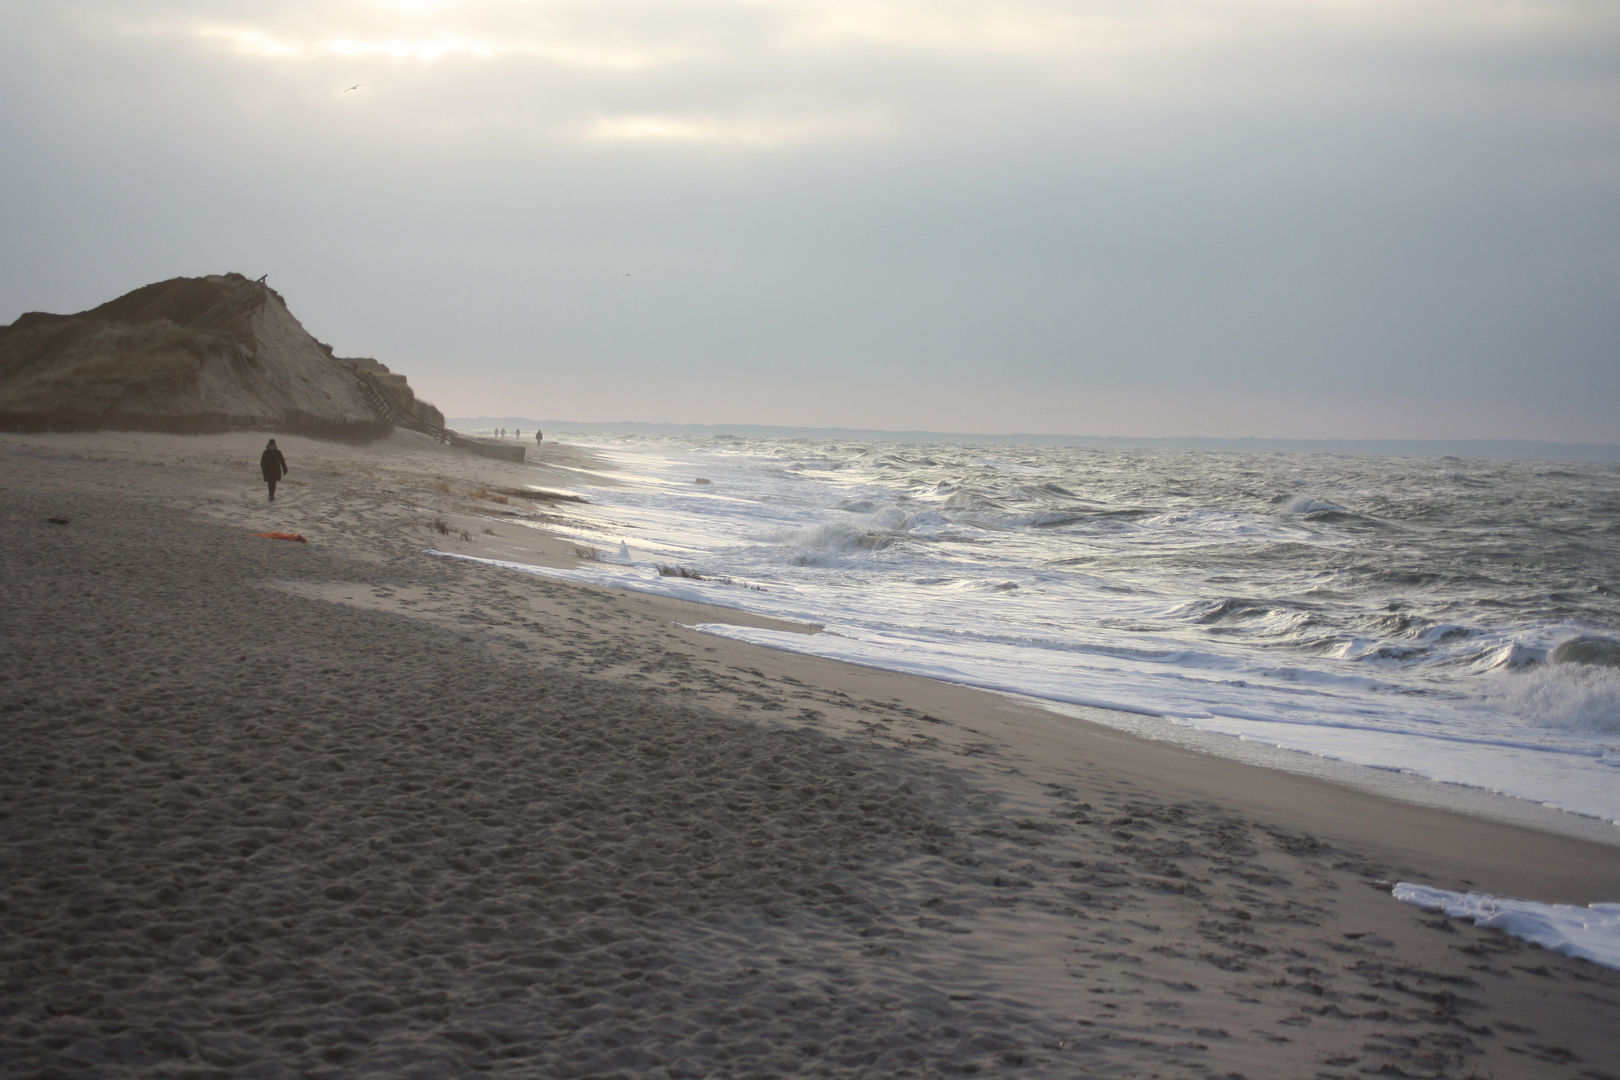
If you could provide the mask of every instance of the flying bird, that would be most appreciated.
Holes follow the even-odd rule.
[[[343,91],[346,93],[360,88],[364,84],[356,84]]]

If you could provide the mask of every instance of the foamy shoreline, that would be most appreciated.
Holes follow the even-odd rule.
[[[1352,1075],[1386,1065],[1433,1074],[1567,1075],[1570,1061],[1612,1059],[1620,975],[1406,907],[1366,882],[1410,880],[1577,904],[1620,897],[1620,851],[1389,801],[1072,723],[974,691],[720,640],[674,626],[676,603],[529,579],[423,555],[430,542],[489,557],[570,558],[529,511],[461,493],[537,482],[533,471],[463,456],[404,434],[367,450],[283,439],[296,483],[270,508],[255,477],[257,436],[0,436],[5,536],[7,796],[0,824],[8,980],[0,1021],[0,1060],[9,1074],[262,1076],[747,1075],[1143,1074]],[[311,539],[301,546],[252,536],[285,527]]]
[[[816,619],[828,633],[790,638],[738,627],[717,628],[722,635],[834,659],[1092,709],[1102,721],[1161,717],[1135,733],[1174,737],[1178,726],[1219,736],[1199,744],[1238,753],[1244,741],[1288,749],[1296,766],[1316,757],[1430,779],[1410,786],[1419,799],[1473,787],[1609,823],[1620,822],[1619,744],[1613,731],[1620,708],[1620,670],[1554,659],[1573,633],[1613,642],[1620,625],[1604,575],[1620,556],[1600,513],[1620,477],[1612,468],[1538,470],[1519,463],[1426,474],[1409,461],[1246,455],[1104,454],[994,446],[809,443],[739,438],[708,441],[593,442],[628,484],[601,493],[596,514],[626,522],[584,535],[614,552],[628,538],[628,557],[554,573],[600,585],[700,595],[781,618]],[[1571,548],[1513,561],[1512,551],[1561,498],[1569,500]],[[674,563],[760,588],[655,577],[655,563]],[[1480,559],[1495,560],[1501,572],[1475,579]]]

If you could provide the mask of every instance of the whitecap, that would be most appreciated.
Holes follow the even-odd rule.
[[[1540,666],[1530,670],[1502,672],[1488,682],[1485,697],[1536,727],[1602,735],[1620,734],[1620,669],[1570,665]]]
[[[1484,654],[1475,666],[1480,669],[1518,669],[1536,666],[1545,663],[1547,655],[1547,649],[1532,644],[1516,641],[1512,641]]]

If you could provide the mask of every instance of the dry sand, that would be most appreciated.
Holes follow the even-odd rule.
[[[469,456],[406,433],[364,450],[282,438],[292,473],[271,506],[256,475],[261,436],[0,435],[4,625],[0,1058],[6,1077],[213,1077],[1315,1076],[1588,1077],[1620,1076],[1620,974],[1398,904],[1380,883],[1401,879],[1568,902],[1620,899],[1620,849],[1379,799],[1362,792],[1152,743],[970,690],[712,639],[675,625],[694,613],[656,598],[563,584],[422,554],[429,545],[497,558],[568,561],[568,546],[545,531],[590,508],[557,501],[466,497],[589,474],[589,457],[547,444],[548,473]],[[255,538],[272,529],[303,533],[308,545]]]

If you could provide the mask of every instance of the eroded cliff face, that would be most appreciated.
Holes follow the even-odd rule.
[[[368,357],[338,358],[341,362],[349,365],[358,373],[371,373],[397,410],[416,416],[437,427],[445,428],[445,417],[439,409],[431,404],[416,398],[405,376],[391,371],[384,363]]]
[[[0,426],[13,429],[128,428],[180,431],[216,431],[242,427],[271,429],[363,442],[387,434],[391,425],[368,404],[357,383],[358,372],[372,373],[396,408],[442,425],[442,413],[414,396],[406,380],[373,359],[341,359],[303,327],[274,289],[235,273],[198,278],[177,278],[146,286],[76,316],[30,312],[0,330]]]

